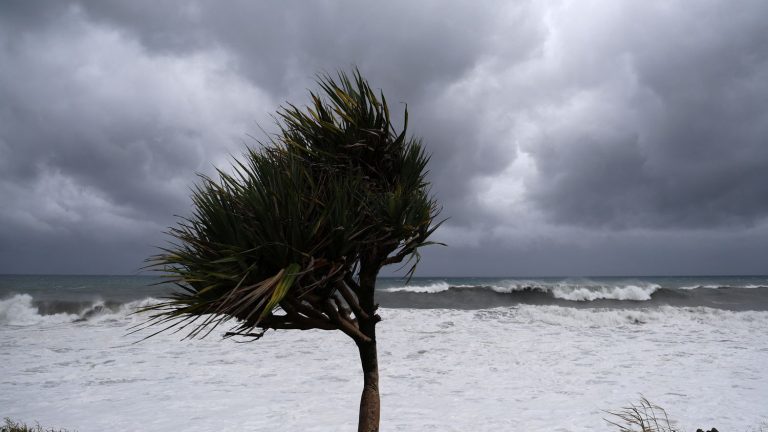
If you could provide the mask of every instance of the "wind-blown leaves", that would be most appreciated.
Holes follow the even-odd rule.
[[[166,325],[162,330],[192,328],[188,336],[204,336],[219,325],[232,319],[238,322],[237,332],[247,332],[257,328],[346,328],[333,316],[346,308],[336,293],[338,284],[355,277],[363,263],[385,264],[411,259],[415,267],[419,249],[438,225],[432,223],[440,210],[429,193],[425,170],[429,159],[418,140],[407,136],[407,108],[404,113],[403,130],[394,130],[385,97],[374,92],[356,69],[351,77],[343,73],[318,76],[320,94],[310,93],[311,105],[304,110],[289,104],[279,110],[276,117],[281,132],[256,148],[248,148],[243,159],[234,161],[232,174],[220,170],[216,178],[202,177],[192,191],[193,213],[168,231],[174,242],[150,260],[150,266],[164,274],[181,288],[164,302],[145,309],[151,313],[149,324]]]
[[[286,269],[283,270],[277,275],[278,279],[275,288],[274,288],[267,304],[264,308],[260,318],[263,318],[272,311],[287,294],[289,289],[293,284],[297,276],[300,269],[299,265],[294,263],[289,265]]]

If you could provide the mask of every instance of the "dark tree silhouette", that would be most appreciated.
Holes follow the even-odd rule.
[[[231,321],[237,323],[226,336],[262,337],[268,329],[309,329],[340,330],[353,339],[358,347],[365,381],[360,404],[359,431],[378,431],[380,411],[376,339],[377,309],[375,298],[376,277],[383,266],[398,263],[408,267],[407,276],[411,276],[419,260],[418,248],[431,243],[427,239],[440,224],[434,222],[439,210],[425,178],[428,159],[418,139],[407,136],[408,115],[406,107],[402,129],[398,131],[391,121],[386,98],[374,91],[356,69],[351,77],[342,72],[335,77],[326,74],[318,77],[319,93],[310,93],[312,103],[303,110],[290,104],[280,109],[276,117],[280,132],[268,138],[258,149],[249,148],[243,161],[235,161],[233,175],[219,170],[217,180],[205,176],[193,191],[194,213],[168,232],[176,241],[150,260],[150,266],[162,271],[181,289],[159,304],[144,309],[152,314],[144,327],[158,324],[161,328],[150,336],[166,330],[186,330],[189,337],[205,337],[221,324]]]

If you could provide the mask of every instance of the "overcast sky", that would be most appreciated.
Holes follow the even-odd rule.
[[[430,168],[434,191],[450,219],[436,236],[450,246],[426,249],[419,275],[571,275],[768,274],[768,15],[768,1],[554,1],[550,2],[346,1],[283,2],[19,1],[0,3],[0,273],[134,273],[165,239],[163,232],[180,215],[190,214],[189,189],[199,173],[226,166],[230,157],[272,125],[271,114],[286,101],[304,105],[315,73],[358,66],[374,87],[381,88],[397,110],[408,104],[413,132],[421,136],[433,156]]]

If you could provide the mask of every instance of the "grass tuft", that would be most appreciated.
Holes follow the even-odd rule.
[[[606,411],[611,417],[611,419],[603,419],[608,423],[617,427],[620,432],[679,432],[679,430],[672,427],[666,411],[657,405],[653,404],[643,396],[638,404],[631,404],[616,411]]]
[[[28,426],[27,424],[14,421],[9,418],[5,418],[3,423],[0,427],[0,432],[70,432],[65,429],[61,429],[57,430],[52,428],[48,429],[42,427],[39,423],[35,423],[35,426]]]

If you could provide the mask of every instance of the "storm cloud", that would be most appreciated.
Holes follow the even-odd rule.
[[[478,5],[458,2],[229,2],[225,5],[209,2],[3,2],[0,15],[0,273],[131,273],[165,240],[162,231],[190,209],[188,195],[197,175],[223,166],[272,126],[270,115],[283,102],[304,103],[315,73],[358,67],[398,110],[408,106],[413,132],[421,136],[433,156],[430,168],[433,190],[450,219],[436,235],[451,246],[425,251],[420,274],[481,275],[767,273],[768,241],[768,32],[764,23],[768,4],[759,1],[698,3],[659,1],[628,3],[595,0],[582,2],[494,2]]]

